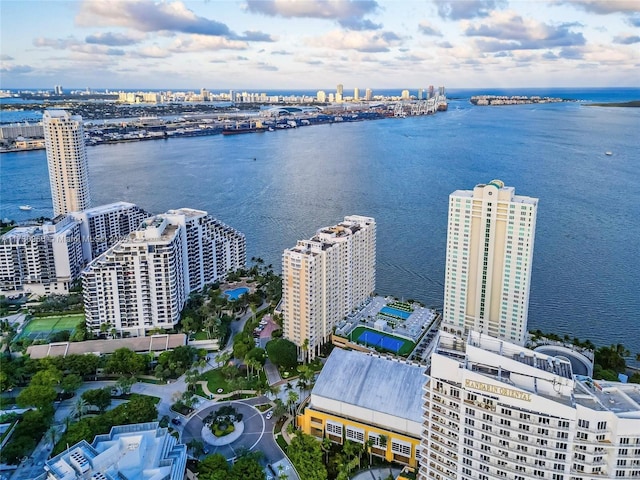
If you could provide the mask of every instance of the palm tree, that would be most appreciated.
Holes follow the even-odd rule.
[[[367,451],[369,455],[369,465],[373,464],[372,463],[372,447],[374,446],[374,442],[373,438],[369,437],[366,442],[365,441],[364,447]]]
[[[72,411],[72,416],[81,420],[84,414],[86,414],[89,406],[85,399],[79,397],[74,404]]]
[[[267,396],[271,396],[272,394],[275,398],[277,396],[280,391],[280,387],[281,386],[273,384],[275,385],[269,385],[267,391]]]
[[[288,480],[288,475],[284,472],[284,468],[282,464],[278,466],[278,480]]]
[[[189,388],[187,389],[191,391],[193,389],[200,378],[200,373],[195,369],[191,370],[188,370],[185,374],[185,382]]]
[[[380,435],[379,438],[379,445],[381,449],[385,452],[385,456],[386,456],[387,444],[388,439],[386,435]]]
[[[304,342],[302,343],[301,347],[303,354],[303,363],[306,364],[308,360],[309,340],[308,338],[305,338]]]
[[[299,398],[299,397],[298,393],[292,390],[291,389],[288,393],[287,402],[288,405],[290,410],[291,415],[293,416],[295,411],[295,405]]]
[[[52,445],[55,445],[58,439],[58,432],[55,426],[51,426],[47,432],[47,437],[50,441]]]
[[[325,464],[329,463],[328,462],[328,455],[331,448],[332,442],[329,437],[324,436],[321,443],[321,448],[324,453],[325,451]]]

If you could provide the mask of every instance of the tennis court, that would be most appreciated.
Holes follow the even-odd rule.
[[[358,327],[352,332],[351,337],[357,342],[369,347],[373,347],[401,355],[408,355],[415,346],[413,342],[377,331],[362,327]]]
[[[29,338],[33,340],[45,340],[53,333],[66,330],[73,332],[78,325],[85,320],[84,314],[74,314],[74,315],[33,318],[25,325],[20,335],[16,340],[22,338]]]

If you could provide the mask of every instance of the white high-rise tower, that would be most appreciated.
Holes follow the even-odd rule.
[[[53,204],[54,217],[68,212],[85,210],[90,207],[90,195],[88,181],[88,164],[84,136],[82,117],[70,115],[66,110],[46,110],[43,116],[44,132],[49,174]]]
[[[515,195],[515,187],[505,187],[502,181],[494,180],[487,184],[479,184],[471,191],[454,191],[449,198],[449,210],[444,301],[443,330],[460,335],[472,330],[523,345],[526,338],[528,314],[529,291],[538,199]]]

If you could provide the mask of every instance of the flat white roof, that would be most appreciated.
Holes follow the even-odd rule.
[[[421,422],[422,416],[422,388],[429,378],[425,376],[426,367],[355,351],[351,351],[334,348],[321,372],[311,394],[394,416],[412,421]]]

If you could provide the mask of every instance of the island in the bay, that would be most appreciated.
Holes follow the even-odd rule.
[[[554,103],[571,102],[576,100],[570,99],[566,99],[554,97],[528,96],[518,95],[514,96],[498,95],[479,95],[470,97],[470,103],[479,106],[513,105],[526,104],[535,104]]]

